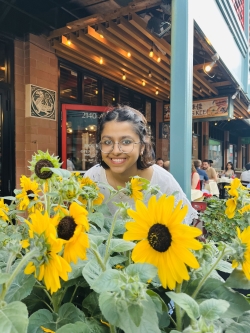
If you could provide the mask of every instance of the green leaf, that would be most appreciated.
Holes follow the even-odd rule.
[[[197,296],[197,301],[200,302],[204,300],[212,298],[217,299],[221,299],[226,301],[230,303],[230,307],[228,309],[221,317],[224,318],[230,318],[239,317],[244,312],[250,310],[250,305],[247,301],[244,296],[226,287],[225,287],[224,283],[218,280],[210,278],[205,282]]]
[[[204,301],[199,305],[200,313],[205,319],[213,321],[211,320],[214,320],[219,319],[223,313],[225,313],[227,309],[228,309],[230,304],[227,301],[214,299],[210,299]]]
[[[41,172],[47,171],[51,171],[55,174],[63,178],[67,178],[66,179],[70,178],[71,174],[71,172],[65,169],[58,168],[54,168],[44,167],[41,169]]]
[[[56,333],[73,333],[71,332],[78,333],[90,333],[88,325],[84,323],[80,322],[77,322],[73,324],[69,324],[65,325],[56,331]]]
[[[158,326],[158,320],[154,305],[150,297],[147,295],[145,300],[142,300],[140,303],[143,308],[143,313],[141,319],[140,325],[137,327],[129,314],[128,309],[128,303],[123,299],[114,296],[114,294],[110,292],[105,292],[100,295],[99,300],[99,304],[102,312],[105,317],[109,323],[118,327],[123,330],[127,333],[159,333],[161,332]]]
[[[167,296],[171,299],[178,305],[183,309],[185,310],[187,314],[191,319],[196,320],[200,315],[199,311],[199,307],[197,303],[193,298],[188,295],[184,293],[166,292]]]
[[[121,280],[122,274],[120,271],[113,269],[108,269],[99,276],[91,286],[93,290],[99,293],[100,293],[108,291],[117,291],[117,290],[123,283],[122,278]]]
[[[62,326],[68,323],[73,323],[79,321],[85,321],[85,316],[83,312],[79,310],[76,306],[71,303],[64,303],[60,308],[58,313],[59,317],[59,320],[57,320],[57,328]]]
[[[218,270],[223,272],[230,273],[233,271],[232,264],[226,261],[222,260],[218,263],[218,264],[216,268],[216,270]],[[213,260],[216,261],[216,258]]]
[[[0,271],[0,284],[6,283],[11,275],[8,273],[1,273]]]
[[[99,307],[98,300],[99,296],[96,292],[92,292],[83,300],[82,305],[83,307],[87,309],[92,317],[93,317],[101,312]]]
[[[8,304],[0,309],[0,332],[5,333],[5,332],[12,333],[25,333],[27,332],[28,322],[28,312],[26,307],[24,303],[18,302],[13,302],[9,304]]]
[[[102,270],[98,263],[93,259],[86,264],[82,271],[82,274],[83,276],[90,286],[91,287],[97,278],[102,274]]]
[[[110,252],[123,252],[128,251],[133,249],[135,245],[135,243],[131,242],[121,239],[112,239],[110,243]]]
[[[126,269],[126,273],[132,277],[138,275],[141,281],[145,283],[154,278],[157,274],[157,267],[154,266],[154,265],[143,263],[136,263],[138,264],[133,264],[129,265]]]
[[[147,293],[151,298],[154,303],[157,313],[159,321],[159,327],[162,328],[168,327],[170,323],[169,313],[169,309],[164,300],[160,297],[161,296],[152,290],[148,289],[147,292]]]
[[[226,281],[225,284],[225,286],[233,288],[248,289],[249,291],[250,287],[250,280],[247,279],[243,271],[238,269],[235,269]]]
[[[44,309],[41,309],[32,314],[29,319],[29,324],[27,333],[41,333],[43,332],[40,327],[41,326],[48,328],[54,331],[56,330],[56,324],[53,319],[52,313],[48,310]]]
[[[95,243],[97,247],[105,240],[105,237],[97,235],[89,234],[88,235],[88,236],[92,243],[93,241],[94,245]]]
[[[138,327],[140,324],[143,312],[143,307],[139,304],[130,304],[128,307],[128,312],[130,316],[130,317],[136,326]]]
[[[111,267],[116,266],[114,265],[120,264],[127,260],[128,258],[129,257],[118,255],[117,256],[111,257],[109,258],[108,262]]]
[[[35,277],[32,275],[27,276],[22,270],[17,276],[11,285],[5,297],[6,302],[9,303],[15,301],[20,301],[26,297],[30,294],[36,281]]]
[[[96,225],[102,229],[104,225],[104,215],[100,212],[97,212],[93,213],[89,213],[88,216],[89,221],[96,224]]]

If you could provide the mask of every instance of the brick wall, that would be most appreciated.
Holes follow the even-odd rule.
[[[46,151],[47,150],[51,153],[58,154],[57,150],[58,144],[58,130],[57,121],[40,118],[29,117],[25,117],[25,84],[32,84],[53,90],[58,92],[58,61],[56,56],[48,41],[44,38],[30,34],[26,41],[15,41],[15,97],[16,137],[16,187],[19,187],[19,179],[22,174],[28,175],[29,173],[27,166],[34,152],[38,150]]]

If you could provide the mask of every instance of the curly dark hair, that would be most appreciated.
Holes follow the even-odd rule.
[[[145,169],[149,167],[154,164],[153,155],[153,151],[149,135],[148,136],[147,122],[144,116],[137,110],[125,105],[118,105],[118,106],[103,114],[100,119],[100,124],[97,131],[97,142],[101,142],[101,135],[104,129],[105,123],[112,121],[121,122],[129,122],[132,124],[134,132],[139,136],[141,142],[145,147],[142,155],[138,156],[137,163],[137,168],[141,170]],[[105,169],[109,169],[108,165],[102,160],[101,152],[102,151],[98,150],[97,157],[97,162]]]

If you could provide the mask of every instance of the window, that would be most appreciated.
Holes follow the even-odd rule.
[[[60,97],[63,99],[77,100],[79,98],[78,93],[77,85],[78,79],[78,73],[63,65],[61,65],[60,68]]]
[[[117,104],[116,97],[115,85],[109,82],[104,82],[104,96],[103,105],[106,106],[116,105]]]
[[[213,164],[212,166],[216,169],[217,169],[221,170],[222,168],[223,163],[222,150],[222,142],[217,140],[209,139],[209,146],[208,159],[209,159],[213,160]]]
[[[98,83],[97,79],[94,78],[89,76],[84,76],[84,98],[83,98],[85,106],[86,105],[99,105],[98,100],[100,92],[98,88]]]
[[[6,63],[6,45],[2,42],[0,42],[0,82],[5,82],[6,80],[6,70],[7,72]]]

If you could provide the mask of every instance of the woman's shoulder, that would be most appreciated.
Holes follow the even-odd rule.
[[[96,182],[100,181],[100,180],[103,170],[102,166],[99,164],[92,166],[86,173],[85,171],[84,177],[88,177],[90,178]]]
[[[165,169],[164,168],[157,165],[158,164],[154,164],[152,165],[153,169],[153,175],[152,179],[155,180],[156,178],[159,179],[159,178],[162,179],[169,179],[173,178],[173,177],[170,172],[169,172]]]

